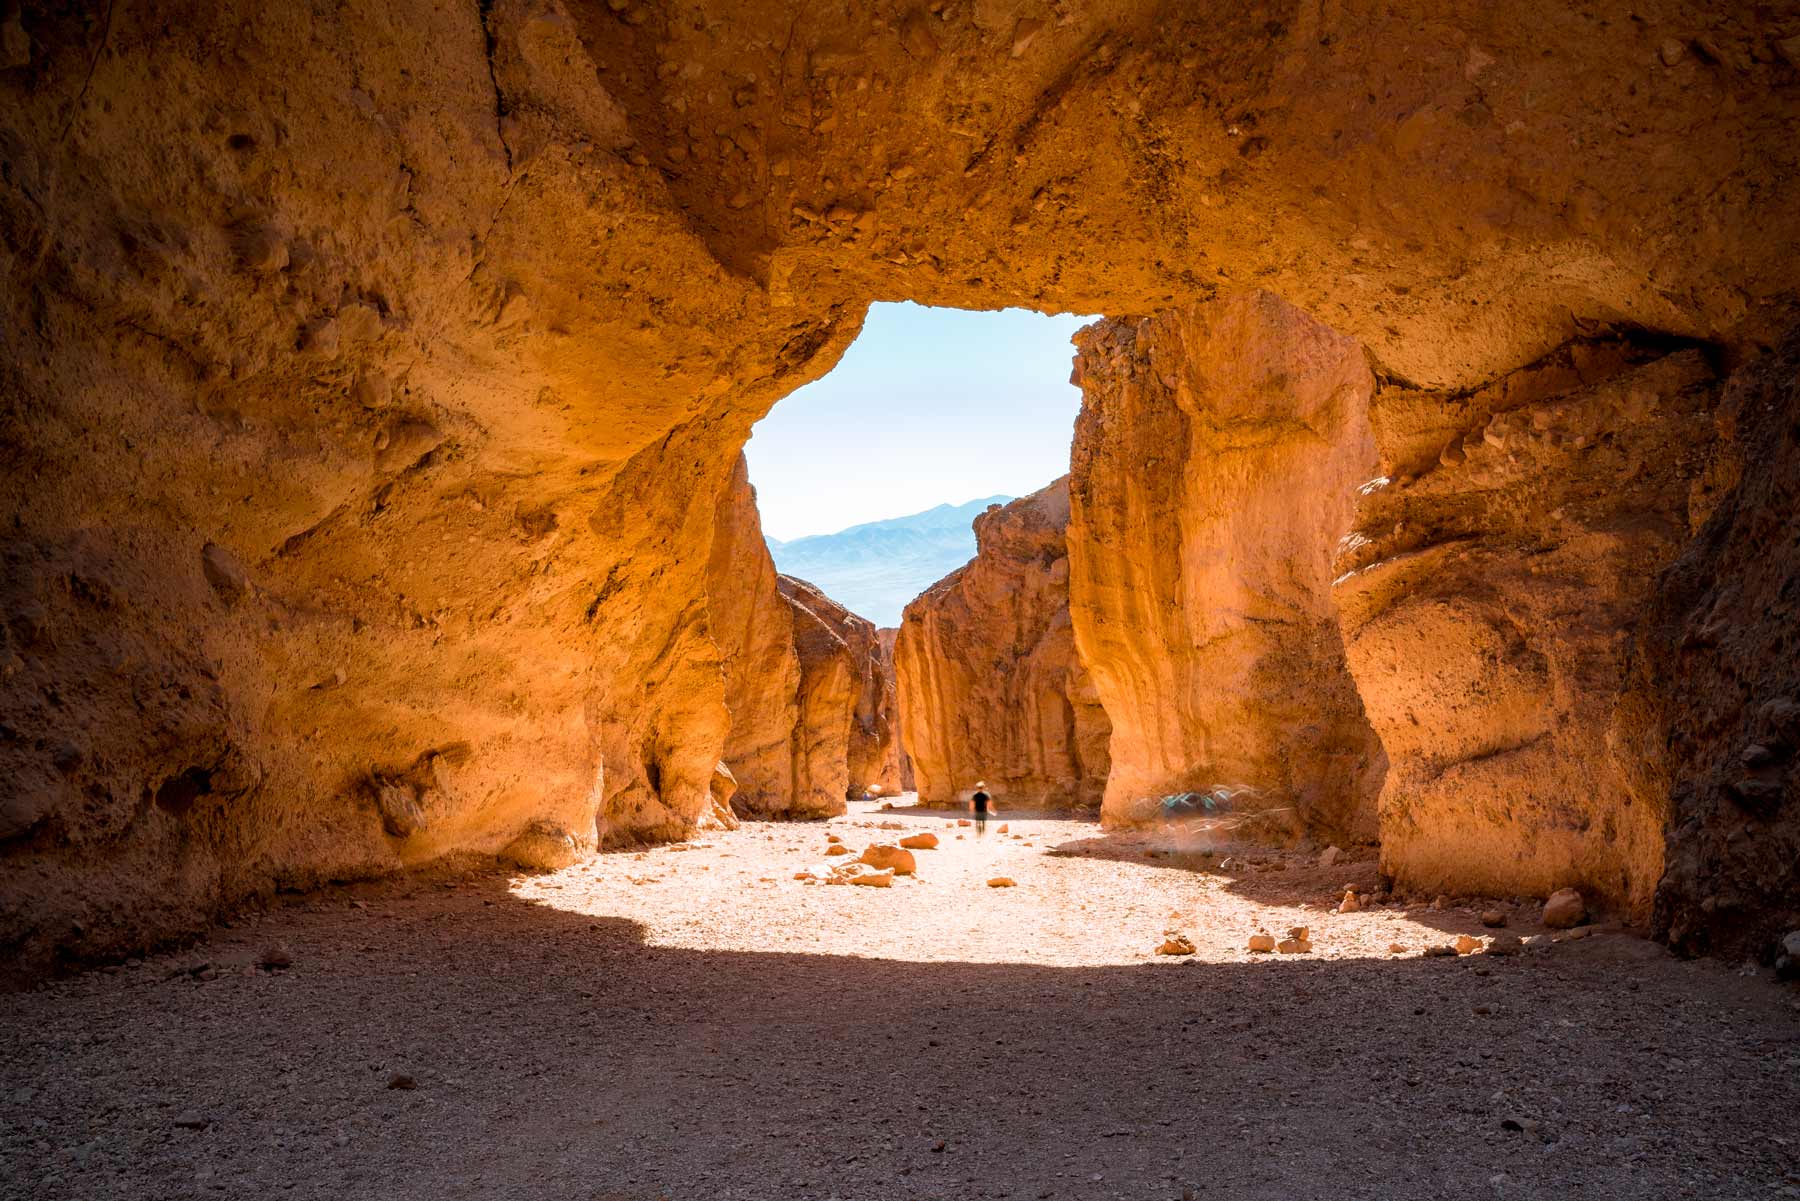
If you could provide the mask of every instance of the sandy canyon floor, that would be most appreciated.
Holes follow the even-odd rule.
[[[693,845],[610,855],[553,875],[410,880],[347,887],[237,919],[201,946],[1,998],[0,1195],[23,1198],[577,1198],[597,1201],[930,1198],[1800,1198],[1800,991],[1726,964],[1682,961],[1616,927],[1515,956],[1423,957],[1422,949],[1482,930],[1477,902],[1332,911],[1344,885],[1375,886],[1372,857],[1320,868],[1312,856],[1213,849],[1191,832],[1106,836],[1093,824],[1001,814],[982,839],[950,815],[857,807],[831,824],[753,825]],[[819,864],[830,832],[854,848],[925,829],[943,840],[891,889],[802,884],[794,873]],[[1311,955],[1249,955],[1248,935],[1310,926]],[[1511,934],[1537,934],[1535,907],[1505,905]],[[1172,929],[1194,940],[1192,957],[1153,953]],[[277,945],[291,966],[256,966]]]

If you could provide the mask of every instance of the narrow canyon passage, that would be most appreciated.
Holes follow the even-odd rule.
[[[316,1197],[685,1199],[862,1198],[1306,1198],[1799,1196],[1800,1018],[1789,992],[1713,961],[1688,962],[1614,927],[1517,955],[1421,956],[1459,934],[1484,937],[1476,906],[1373,904],[1353,915],[1330,912],[1343,887],[1376,888],[1374,860],[1204,846],[1190,834],[1106,834],[1091,822],[1001,814],[983,839],[944,813],[881,812],[865,801],[826,825],[752,823],[685,845],[607,854],[551,875],[403,879],[320,892],[234,923],[197,948],[11,996],[0,1104],[4,1196],[54,1198]],[[824,886],[793,879],[820,866],[830,835],[854,849],[926,830],[942,840],[889,889]],[[1313,955],[1249,955],[1248,933],[1309,924]],[[1507,907],[1510,934],[1538,933],[1536,906]],[[1173,929],[1196,943],[1193,957],[1153,954]],[[256,967],[277,946],[292,959],[285,968]]]

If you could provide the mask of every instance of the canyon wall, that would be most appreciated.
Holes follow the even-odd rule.
[[[1769,958],[1784,935],[1800,927],[1800,555],[1800,337],[1791,337],[1774,352],[1732,374],[1724,391],[1717,422],[1734,449],[1721,476],[1738,484],[1722,496],[1701,534],[1662,576],[1632,693],[1648,707],[1651,720],[1640,745],[1667,750],[1661,777],[1648,782],[1670,799],[1665,867],[1653,901],[1654,929],[1680,951]]]
[[[895,654],[899,629],[891,628],[878,628],[878,635],[884,687],[885,705],[891,717],[894,734],[895,771],[900,792],[913,792],[917,786],[910,756],[906,751],[903,715],[900,705]]]
[[[908,605],[893,653],[906,741],[921,804],[958,804],[981,781],[1001,804],[1061,807],[1098,803],[1107,780],[1109,726],[1090,678],[1077,659],[1069,612],[1069,564],[1064,538],[1070,515],[1066,477],[1026,497],[990,509],[973,521],[979,551],[973,561],[931,587]]]
[[[1074,378],[1085,394],[1072,451],[1069,600],[1077,648],[1113,727],[1103,816],[1117,825],[1154,820],[1166,795],[1226,788],[1240,807],[1279,813],[1327,838],[1370,841],[1375,833],[1373,801],[1384,761],[1347,670],[1331,597],[1331,555],[1350,525],[1357,488],[1374,475],[1374,447],[1367,416],[1373,382],[1360,346],[1267,293],[1249,293],[1134,320],[1103,321],[1080,331]]]
[[[800,671],[797,720],[793,738],[794,784],[789,813],[794,816],[825,816],[844,813],[847,797],[867,795],[872,788],[897,793],[899,780],[892,715],[883,705],[885,690],[878,636],[872,622],[850,613],[808,582],[783,575],[777,577],[780,596],[789,608]]]
[[[736,781],[733,809],[746,816],[788,815],[797,795],[812,795],[811,785],[796,781],[795,732],[799,724],[802,671],[796,648],[793,609],[778,589],[777,574],[763,536],[746,462],[740,454],[719,501],[708,572],[710,627],[720,652],[729,725],[721,756]]]
[[[733,808],[747,817],[818,817],[844,812],[846,796],[899,792],[901,783],[893,681],[875,628],[805,582],[777,573],[763,536],[745,459],[740,455],[719,501],[709,568],[710,627],[720,652],[729,725],[722,760],[737,782]]]
[[[1390,761],[1380,806],[1383,868],[1407,888],[1543,895],[1569,885],[1642,916],[1661,873],[1668,806],[1664,744],[1644,718],[1645,698],[1627,685],[1660,570],[1676,556],[1706,518],[1729,481],[1715,465],[1717,378],[1702,352],[1604,341],[1574,344],[1487,387],[1454,396],[1423,394],[1397,385],[1381,389],[1374,409],[1384,477],[1362,493],[1356,531],[1340,557],[1337,593],[1351,671]]]
[[[1415,4],[1356,14],[1309,3],[1189,11],[1166,4],[855,6],[811,15],[783,5],[525,0],[337,6],[199,0],[180,6],[19,4],[0,19],[0,493],[6,512],[0,683],[0,945],[17,965],[114,953],[187,931],[245,897],[472,852],[554,863],[608,841],[678,837],[717,817],[713,778],[728,736],[726,685],[706,601],[718,497],[753,421],[840,355],[870,298],[1101,313],[1158,312],[1254,283],[1367,345],[1386,377],[1450,396],[1536,360],[1596,322],[1754,349],[1789,325],[1800,214],[1785,201],[1800,50],[1791,14],[1703,5]]]

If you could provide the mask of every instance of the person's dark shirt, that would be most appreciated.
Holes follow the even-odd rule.
[[[990,799],[987,793],[980,791],[973,794],[972,799],[975,811],[984,815],[987,811]]]

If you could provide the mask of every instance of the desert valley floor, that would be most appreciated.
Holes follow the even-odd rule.
[[[401,880],[344,887],[238,917],[202,945],[6,996],[6,1054],[0,1066],[0,1159],[5,1195],[22,1198],[580,1198],[595,1201],[930,1198],[1639,1198],[1800,1196],[1800,999],[1764,971],[1678,958],[1627,930],[1603,924],[1518,954],[1423,955],[1459,936],[1540,935],[1537,905],[1502,903],[1504,930],[1482,927],[1491,899],[1369,900],[1360,913],[1335,913],[1344,888],[1378,888],[1372,854],[1321,867],[1315,854],[1233,850],[1193,831],[1114,835],[1081,821],[1000,813],[982,838],[951,814],[861,805],[827,824],[752,824],[690,844],[607,854],[556,874]],[[832,834],[854,849],[924,831],[942,840],[889,889],[809,884]],[[1311,953],[1251,955],[1247,938],[1308,925]],[[1194,955],[1155,953],[1172,932],[1192,940]]]

